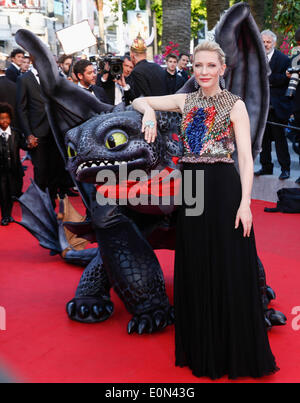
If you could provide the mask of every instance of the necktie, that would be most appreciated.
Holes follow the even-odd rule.
[[[86,90],[92,93],[93,91],[93,89],[91,85],[89,88],[85,88]]]
[[[0,165],[4,172],[5,171],[10,170],[11,166],[11,156],[10,151],[8,146],[7,135],[5,132],[2,132],[1,135],[1,145],[2,151],[1,160],[2,160]]]

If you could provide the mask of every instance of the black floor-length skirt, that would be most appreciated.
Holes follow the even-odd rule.
[[[206,376],[215,379],[227,375],[232,379],[245,376],[258,377],[274,373],[278,370],[269,344],[259,287],[257,255],[253,228],[250,237],[244,238],[242,225],[235,229],[235,218],[241,199],[241,187],[240,178],[233,164],[220,163],[208,164],[185,164],[184,171],[193,171],[193,192],[195,196],[196,170],[204,170],[204,213],[198,216],[186,216],[186,204],[181,208],[178,219],[175,261],[174,298],[175,312],[175,349],[177,366],[189,366],[196,377]],[[183,184],[187,193],[189,184],[184,175]]]

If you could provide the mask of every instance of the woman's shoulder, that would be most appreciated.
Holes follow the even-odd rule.
[[[223,90],[225,101],[231,114],[235,112],[236,111],[240,111],[244,109],[245,109],[245,104],[241,97],[225,89],[226,90]]]
[[[245,102],[240,98],[242,97],[237,97],[235,102],[233,103],[230,114],[231,120],[231,121],[235,121],[239,120],[242,116],[246,116],[248,114]]]
[[[239,100],[241,100],[243,102],[241,97],[240,96],[233,93],[226,89],[225,88],[222,92],[225,97],[233,101],[234,101],[234,103],[238,101]]]

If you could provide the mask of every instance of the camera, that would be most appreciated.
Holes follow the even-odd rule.
[[[293,56],[292,62],[292,66],[287,70],[291,75],[288,88],[285,95],[290,98],[294,97],[298,86],[300,77],[299,78],[300,72],[300,64],[299,66],[300,60],[300,51],[298,51],[294,58]]]
[[[123,63],[122,59],[117,57],[111,56],[105,56],[107,57],[102,57],[97,60],[97,66],[98,70],[102,73],[110,73],[113,79],[120,79],[123,73]],[[109,68],[108,72],[105,68],[105,64],[108,63],[109,67]]]
[[[290,98],[293,98],[296,92],[299,82],[300,78],[299,79],[300,70],[300,66],[298,67],[292,67],[287,70],[292,75],[290,79],[288,88],[285,95]]]

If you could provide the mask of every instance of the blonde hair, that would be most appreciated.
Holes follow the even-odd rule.
[[[224,65],[226,60],[226,57],[224,52],[218,43],[214,42],[215,41],[204,40],[198,44],[194,50],[193,56],[193,60],[195,60],[195,57],[198,52],[203,51],[207,51],[216,52],[220,61],[221,64]]]

